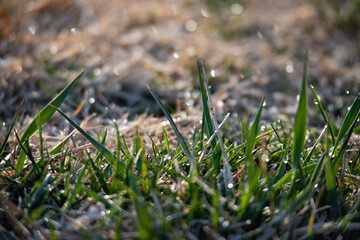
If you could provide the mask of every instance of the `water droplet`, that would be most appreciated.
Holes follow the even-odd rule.
[[[300,95],[297,95],[296,98],[297,101],[299,101],[300,97]]]
[[[78,29],[74,27],[70,29],[70,32],[75,35],[76,34],[78,33]]]
[[[268,188],[264,188],[263,191],[263,192],[267,192],[268,190]]]
[[[240,3],[235,3],[233,4],[232,4],[230,8],[231,12],[235,15],[240,15],[243,11],[244,10],[242,5],[238,4]]]
[[[232,189],[234,185],[232,184],[234,183],[230,183],[226,186],[230,189]]]
[[[265,99],[262,105],[264,107],[266,107],[267,103]]]
[[[318,105],[318,101],[317,103],[316,99],[314,99],[314,104],[317,105]]]
[[[210,73],[211,76],[214,77],[216,76],[216,70],[214,69],[212,69]]]
[[[179,57],[178,53],[175,52],[172,54],[175,59],[179,59]]]
[[[103,216],[106,214],[105,211],[100,211],[100,215]]]
[[[90,97],[88,101],[89,101],[90,105],[91,104],[95,103],[95,98],[91,97]]]
[[[112,120],[115,124],[116,120],[116,119],[112,119]]]
[[[315,183],[314,188],[317,188],[318,186],[318,184],[316,184]]]
[[[195,32],[197,28],[197,22],[193,20],[189,20],[187,21],[186,21],[185,25],[185,29],[190,32]]]
[[[249,225],[253,222],[250,220],[246,220],[246,224]]]
[[[1,124],[4,126],[7,124],[4,122]]]
[[[284,164],[287,164],[288,162],[288,160],[286,158],[284,161]]]
[[[295,70],[294,69],[293,62],[292,61],[288,61],[286,64],[286,67],[285,68],[286,72],[291,73]]]
[[[350,93],[350,91],[348,90],[346,90],[346,94],[349,95]]]
[[[229,221],[225,221],[222,223],[223,227],[227,227],[231,224],[230,223]]]
[[[311,83],[310,86],[310,88],[314,89],[314,87]]]
[[[265,127],[266,128],[263,124],[260,128],[262,132],[265,131]]]
[[[31,35],[35,35],[36,33],[37,28],[36,27],[35,25],[32,25],[28,27],[28,31],[29,31]]]

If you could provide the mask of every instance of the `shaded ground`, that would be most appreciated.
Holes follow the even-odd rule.
[[[33,115],[37,105],[41,107],[82,70],[86,69],[86,74],[75,91],[69,98],[68,104],[73,110],[85,100],[85,104],[80,114],[85,117],[92,112],[104,114],[111,119],[121,117],[124,112],[141,113],[150,107],[150,112],[155,112],[155,106],[144,84],[150,84],[157,89],[163,99],[175,109],[180,98],[180,109],[184,109],[186,100],[192,106],[192,97],[197,97],[196,60],[201,56],[209,68],[215,99],[223,102],[223,111],[236,112],[243,115],[256,109],[262,96],[266,96],[268,120],[275,120],[273,116],[285,119],[293,113],[302,72],[303,53],[308,49],[310,54],[309,70],[310,82],[321,96],[324,103],[335,116],[339,114],[346,98],[340,98],[348,91],[357,93],[360,85],[359,40],[358,26],[345,32],[337,27],[330,16],[321,22],[317,9],[323,7],[322,3],[313,4],[301,1],[245,1],[240,5],[226,5],[222,8],[196,1],[108,1],[104,2],[76,0],[58,1],[39,0],[31,2],[18,0],[4,3],[1,10],[3,36],[0,46],[0,75],[1,81],[0,100],[0,117],[7,122],[13,115],[23,98],[29,115]]]

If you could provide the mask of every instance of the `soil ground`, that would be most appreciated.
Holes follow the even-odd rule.
[[[71,80],[84,69],[86,73],[61,108],[77,120],[83,120],[95,113],[96,124],[109,125],[112,119],[132,130],[139,114],[148,113],[158,116],[160,112],[145,85],[150,84],[172,111],[180,113],[179,122],[191,116],[195,119],[183,125],[191,126],[202,117],[197,115],[200,103],[196,62],[201,56],[204,60],[212,87],[215,109],[221,118],[222,114],[229,112],[253,116],[264,95],[267,103],[262,119],[266,122],[278,120],[291,121],[295,111],[301,78],[304,53],[309,52],[308,76],[309,82],[319,94],[326,109],[335,120],[339,115],[343,115],[360,88],[360,67],[359,14],[353,13],[344,5],[346,28],[341,27],[333,9],[322,1],[261,1],[222,1],[168,0],[164,1],[156,0],[119,1],[73,0],[60,1],[42,0],[1,1],[0,10],[0,28],[2,35],[0,43],[0,118],[4,125],[9,124],[22,100],[24,100],[23,117],[25,123]],[[71,132],[69,125],[58,116],[54,116],[47,133],[55,137]],[[320,118],[310,118],[310,125],[324,125]],[[309,111],[317,111],[314,104]]]

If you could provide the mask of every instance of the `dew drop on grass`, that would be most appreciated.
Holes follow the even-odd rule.
[[[74,27],[70,29],[70,32],[75,35],[76,34],[78,33],[78,29]]]
[[[226,186],[230,189],[232,189],[234,185],[232,184],[234,183],[230,183]]]
[[[95,103],[95,98],[91,97],[90,97],[88,101],[89,101],[90,105],[91,104]]]
[[[253,222],[250,220],[246,220],[246,224],[249,225]]]
[[[260,129],[261,129],[261,132],[265,131],[266,128],[265,125],[262,125]]]
[[[225,221],[222,223],[223,227],[228,227],[230,224],[230,222],[226,220],[227,221]]]
[[[212,77],[216,77],[216,70],[214,69],[212,69],[210,73],[210,74]]]
[[[310,88],[313,89],[314,89],[314,87],[311,83],[310,85]]]
[[[350,93],[350,91],[348,90],[346,90],[346,94],[349,95]]]
[[[300,95],[297,95],[296,98],[297,101],[299,101],[300,97]]]
[[[266,107],[267,103],[265,99],[262,106],[265,107]]]

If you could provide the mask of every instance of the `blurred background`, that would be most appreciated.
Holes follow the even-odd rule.
[[[61,108],[73,117],[82,120],[94,112],[101,120],[122,118],[125,114],[130,120],[139,114],[148,113],[158,116],[160,112],[146,88],[145,84],[152,86],[173,113],[181,111],[189,112],[200,108],[198,77],[196,61],[202,56],[205,63],[213,95],[214,106],[219,116],[228,112],[237,113],[241,116],[252,115],[257,109],[262,96],[266,96],[266,106],[263,116],[264,121],[289,120],[295,112],[302,72],[304,53],[309,52],[308,76],[309,82],[320,96],[326,109],[335,119],[346,112],[346,107],[350,105],[360,88],[360,0],[336,1],[315,0],[311,1],[265,0],[244,1],[226,0],[61,0],[1,0],[0,5],[0,119],[4,127],[9,123],[24,99],[23,118],[32,116],[83,70],[85,75],[68,97],[66,103]],[[314,126],[324,124],[319,118],[309,120]],[[310,94],[310,111],[318,111],[311,100]]]

